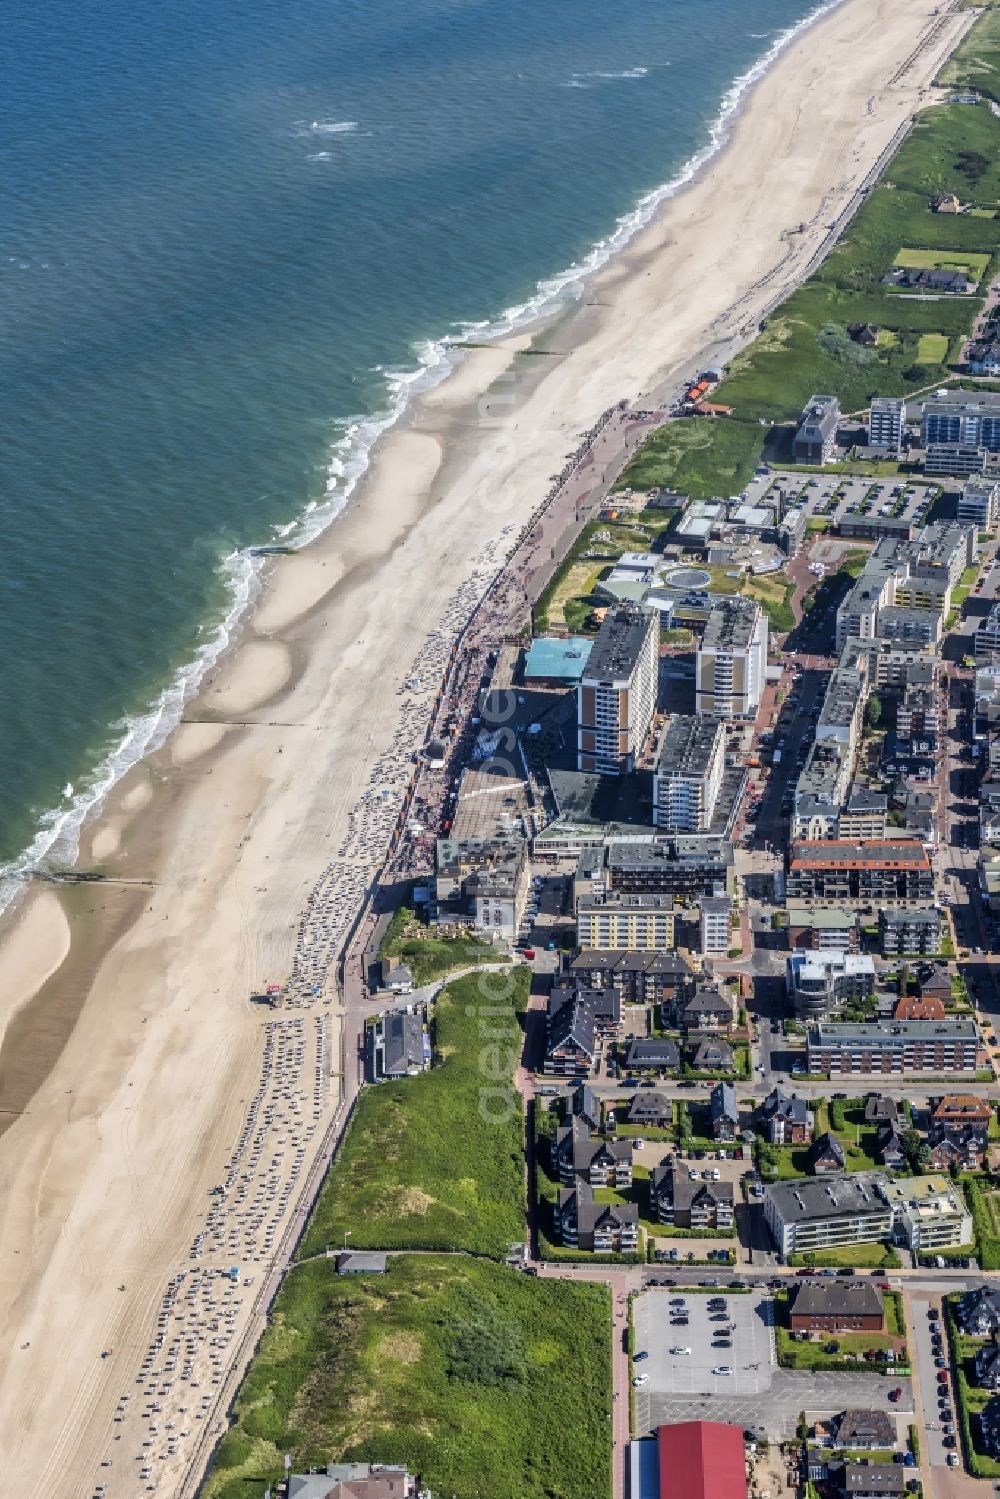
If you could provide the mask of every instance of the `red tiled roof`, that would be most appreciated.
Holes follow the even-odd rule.
[[[746,1499],[747,1492],[743,1432],[740,1427],[714,1422],[685,1422],[672,1425],[662,1425],[658,1428],[659,1486],[660,1499]]]

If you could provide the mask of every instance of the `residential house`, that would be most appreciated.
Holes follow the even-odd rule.
[[[405,1466],[392,1464],[344,1463],[331,1463],[323,1471],[306,1474],[289,1474],[287,1481],[287,1499],[415,1499],[421,1492],[417,1478],[410,1474]]]
[[[966,1292],[959,1300],[956,1311],[958,1324],[967,1335],[977,1337],[995,1336],[1000,1330],[1000,1286],[988,1286],[982,1285]]]
[[[679,998],[686,998],[694,989],[694,975],[688,963],[677,953],[639,949],[628,951],[621,949],[597,950],[584,948],[569,961],[567,974],[586,987],[612,989],[624,1004],[671,1003]]]
[[[573,1090],[570,1100],[572,1115],[579,1119],[593,1132],[599,1132],[602,1126],[602,1111],[600,1099],[593,1089],[585,1084],[581,1084]]]
[[[379,1017],[366,1028],[367,1053],[366,1058],[366,1074],[370,1082],[399,1079],[408,1076],[413,1076],[426,1069],[430,1061],[430,1047],[425,1042],[423,1010],[417,1010],[412,1013],[397,1011]]]
[[[658,1222],[685,1229],[731,1229],[734,1219],[734,1190],[732,1182],[712,1182],[693,1179],[687,1167],[679,1163],[662,1163],[654,1169],[650,1181],[651,1206]]]
[[[553,1007],[551,995],[547,1023],[547,1032],[544,1071],[547,1075],[586,1077],[590,1075],[601,1052],[593,1010],[581,996],[577,995]]]
[[[717,1141],[731,1141],[735,1139],[738,1126],[738,1115],[734,1090],[731,1084],[719,1081],[713,1088],[710,1095],[710,1113],[712,1136]]]
[[[673,1101],[668,1095],[655,1091],[644,1091],[634,1094],[628,1109],[627,1122],[630,1127],[645,1127],[662,1129],[669,1128],[673,1122]]]
[[[866,1124],[879,1124],[884,1121],[897,1125],[899,1118],[899,1108],[897,1102],[891,1097],[875,1093],[869,1093],[865,1098],[864,1116]]]
[[[818,1279],[793,1288],[793,1298],[789,1314],[789,1326],[794,1331],[846,1332],[857,1331],[881,1333],[885,1331],[886,1321],[883,1297],[879,1289],[867,1280],[834,1280]]]
[[[984,1344],[976,1353],[973,1361],[975,1382],[979,1387],[1000,1393],[1000,1345],[993,1339]]]
[[[834,1442],[837,1447],[852,1450],[888,1450],[895,1447],[897,1439],[895,1423],[885,1411],[876,1409],[850,1409],[843,1412],[834,1420]]]
[[[638,1207],[633,1204],[599,1203],[594,1201],[593,1190],[588,1183],[580,1181],[573,1187],[560,1189],[556,1212],[556,1225],[561,1242],[567,1246],[598,1254],[635,1252],[638,1247]]]
[[[712,1037],[699,1041],[693,1053],[692,1064],[695,1069],[701,1071],[733,1071],[735,1067],[734,1051],[729,1042],[721,1038]]]
[[[898,1020],[943,1020],[947,1017],[944,1001],[936,997],[917,997],[908,995],[897,1000],[893,1010],[893,1019]]]
[[[922,965],[917,970],[918,987],[921,998],[938,998],[947,1003],[953,998],[949,971],[945,964],[935,963]]]
[[[554,1163],[561,1181],[570,1186],[578,1176],[585,1178],[592,1187],[614,1187],[621,1190],[632,1184],[632,1142],[627,1139],[606,1141],[594,1136],[583,1121],[574,1117],[571,1122],[557,1129],[553,1150]]]
[[[813,1133],[813,1114],[806,1101],[794,1094],[788,1095],[776,1086],[760,1106],[765,1135],[772,1144],[799,1144],[811,1142]]]
[[[994,1396],[987,1403],[981,1412],[979,1420],[983,1447],[986,1452],[995,1458],[1000,1458],[1000,1396]]]
[[[845,1499],[896,1499],[906,1493],[906,1471],[901,1465],[871,1462],[846,1462],[841,1465],[831,1465],[829,1472],[829,1481],[845,1495]]]
[[[881,1119],[876,1127],[875,1148],[876,1159],[891,1170],[900,1170],[907,1164],[907,1158],[900,1133],[894,1123],[887,1119]]]
[[[680,1053],[677,1045],[673,1040],[657,1038],[632,1038],[628,1046],[625,1066],[631,1071],[679,1072],[680,1067]]]
[[[846,1170],[846,1154],[843,1146],[837,1137],[828,1132],[816,1138],[810,1149],[809,1162],[811,1171],[817,1175],[827,1172],[841,1172]]]
[[[877,326],[869,322],[853,323],[848,326],[848,332],[851,339],[863,347],[876,347],[878,340],[878,330]]]
[[[686,1030],[701,1030],[728,1029],[732,1026],[734,1018],[732,1001],[717,989],[706,987],[699,989],[684,1006],[682,1014],[682,1024]]]
[[[560,976],[553,981],[548,1006],[550,1017],[561,1006],[577,999],[585,1002],[593,1016],[596,1032],[599,1038],[608,1038],[620,1033],[622,1022],[622,1000],[620,995],[612,986],[590,986],[582,982],[575,976]]]
[[[933,205],[933,211],[938,214],[955,215],[962,213],[962,204],[957,195],[951,192],[946,192],[936,198]]]

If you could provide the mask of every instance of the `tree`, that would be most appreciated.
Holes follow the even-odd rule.
[[[866,721],[869,727],[873,728],[877,728],[881,721],[882,715],[882,707],[880,699],[876,694],[872,694],[868,700],[866,708]]]

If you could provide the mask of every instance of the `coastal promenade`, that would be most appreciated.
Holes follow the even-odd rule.
[[[306,554],[279,560],[252,624],[171,743],[123,784],[88,837],[83,856],[150,887],[81,889],[64,900],[71,952],[38,996],[10,981],[7,999],[26,1016],[70,1015],[67,1037],[0,1146],[6,1213],[0,1236],[0,1439],[9,1483],[61,1495],[136,1494],[147,1486],[124,1430],[167,1448],[150,1478],[159,1494],[183,1493],[195,1480],[190,1453],[208,1449],[314,1187],[357,1073],[349,1017],[329,976],[380,869],[454,644],[584,432],[621,399],[646,408],[711,341],[710,330],[754,321],[742,299],[779,260],[786,289],[912,111],[953,37],[947,28],[899,83],[887,84],[932,18],[928,0],[848,0],[787,52],[755,91],[727,151],[595,280],[594,300],[552,329],[559,359],[521,360],[525,339],[471,352],[455,378],[415,403],[410,418],[384,440],[348,514]],[[253,999],[269,981],[285,986],[285,1005],[270,1012]],[[498,385],[513,397],[497,418],[483,412]],[[783,234],[798,222],[812,226],[790,257]],[[186,1424],[165,1416],[169,1398]]]

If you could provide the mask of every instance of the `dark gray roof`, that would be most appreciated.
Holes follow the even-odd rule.
[[[707,1037],[699,1042],[694,1054],[694,1065],[696,1069],[703,1070],[707,1068],[718,1067],[729,1069],[734,1065],[734,1052],[729,1042],[722,1038]]]
[[[846,1164],[846,1154],[840,1141],[832,1133],[826,1132],[818,1137],[811,1146],[810,1159],[814,1164],[819,1160],[834,1159],[842,1169]]]
[[[737,1123],[738,1117],[734,1088],[731,1084],[724,1082],[719,1082],[712,1088],[710,1096],[710,1114],[713,1122],[720,1118],[725,1118]]]
[[[662,1163],[653,1170],[651,1181],[651,1191],[655,1200],[664,1197],[673,1203],[675,1210],[688,1210],[700,1201],[718,1204],[734,1204],[734,1188],[732,1182],[712,1182],[692,1179],[686,1166]]]
[[[568,1043],[576,1045],[588,1056],[594,1057],[596,1049],[596,1030],[594,1014],[591,1008],[579,998],[572,998],[568,1002],[560,1004],[554,1013],[550,1010],[548,1028],[547,1050],[550,1052]]]
[[[791,1124],[807,1124],[810,1111],[806,1100],[794,1094],[790,1095],[775,1087],[763,1102],[762,1111],[765,1117],[769,1120],[779,1117]]]
[[[585,1084],[580,1084],[573,1092],[571,1098],[572,1112],[592,1128],[596,1129],[600,1127],[602,1116],[600,1100],[594,1090]]]
[[[705,987],[698,990],[684,1006],[684,1017],[702,1014],[713,1014],[724,1015],[731,1020],[733,1013],[733,1007],[731,1001],[718,990],[710,987]]]
[[[837,1423],[836,1439],[839,1446],[847,1448],[869,1445],[885,1449],[893,1448],[896,1443],[896,1432],[894,1423],[885,1411],[874,1409],[848,1409],[841,1414]]]
[[[659,1118],[671,1118],[673,1105],[670,1097],[657,1091],[643,1091],[635,1094],[632,1098],[628,1113],[629,1124],[645,1124]]]
[[[878,1288],[866,1280],[836,1280],[816,1279],[801,1285],[797,1288],[792,1310],[797,1315],[822,1316],[871,1316],[883,1313],[883,1298]]]
[[[846,1463],[843,1472],[843,1488],[846,1495],[895,1495],[904,1493],[907,1469],[900,1465],[885,1463]]]
[[[669,1039],[651,1038],[635,1038],[630,1043],[625,1063],[629,1067],[662,1067],[666,1069],[677,1069],[680,1065],[680,1055],[676,1043]]]
[[[424,1057],[422,1020],[420,1015],[394,1011],[386,1017],[384,1025],[384,1070],[386,1074],[405,1072],[412,1067],[423,1067]]]

